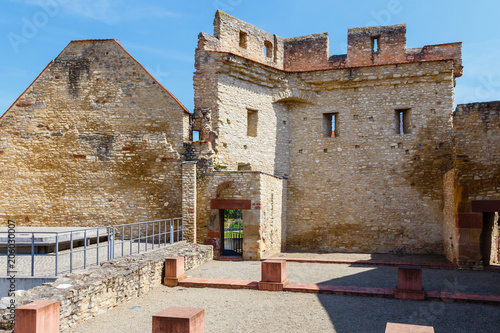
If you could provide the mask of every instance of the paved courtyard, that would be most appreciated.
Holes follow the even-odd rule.
[[[169,306],[201,307],[206,310],[206,332],[384,332],[387,321],[434,326],[436,332],[497,332],[500,325],[499,307],[491,305],[435,301],[414,301],[368,297],[282,292],[269,292],[250,290],[234,290],[203,288],[192,288],[159,286],[148,293],[75,327],[71,332],[150,332],[152,315]],[[287,278],[292,282],[329,284],[347,286],[380,287],[392,288],[396,285],[397,271],[396,267],[301,263],[287,262]],[[426,290],[500,295],[500,272],[423,269],[423,285]],[[201,278],[260,280],[260,262],[231,262],[213,261],[186,272],[189,276]]]

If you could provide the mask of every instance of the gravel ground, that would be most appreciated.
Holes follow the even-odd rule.
[[[387,321],[394,322],[434,326],[436,332],[497,332],[500,325],[499,307],[479,304],[412,301],[379,298],[280,292],[269,292],[249,290],[203,289],[159,286],[148,293],[71,329],[74,333],[93,332],[107,333],[116,332],[146,332],[151,330],[151,319],[154,314],[169,306],[199,307],[206,310],[206,332],[315,332],[384,332]],[[382,287],[394,287],[396,283],[396,267],[353,267],[348,265],[287,263],[287,277],[291,282],[320,283]],[[428,290],[444,290],[469,293],[478,292],[500,294],[499,287],[500,276],[498,272],[482,272],[435,270],[424,271],[424,287]],[[197,277],[260,280],[260,262],[230,262],[212,261],[187,272],[189,276]]]
[[[341,264],[322,264],[287,262],[286,276],[289,281],[296,283],[312,283],[345,286],[373,287],[386,288],[394,288],[397,283],[397,268],[388,266],[345,265]],[[430,291],[445,291],[458,293],[500,295],[500,272],[496,271],[443,270],[437,269],[423,269],[423,289]],[[211,261],[188,272],[189,276],[200,278],[249,280],[259,281],[261,272],[260,262],[241,261],[237,262]]]
[[[152,316],[168,306],[196,307],[205,309],[206,320],[205,327],[207,333],[214,332],[226,333],[245,332],[366,332],[372,333],[385,331],[387,321],[434,326],[436,332],[497,332],[500,322],[498,307],[476,304],[432,302],[389,300],[380,298],[277,292],[269,292],[246,290],[179,288],[170,288],[161,286],[128,303],[123,304],[108,312],[75,327],[71,332],[80,333],[92,332],[109,333],[113,332],[142,333],[151,331]]]

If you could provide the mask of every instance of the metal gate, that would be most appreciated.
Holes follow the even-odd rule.
[[[241,256],[242,254],[243,232],[243,229],[241,224],[236,227],[232,227],[224,228],[224,255],[227,256],[235,255]]]

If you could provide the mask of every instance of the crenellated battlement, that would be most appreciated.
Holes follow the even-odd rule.
[[[348,49],[347,54],[329,56],[329,37],[327,33],[323,33],[291,38],[283,38],[265,31],[218,10],[214,20],[214,35],[200,34],[198,46],[208,51],[229,53],[285,71],[309,71],[405,63],[431,61],[454,60],[455,77],[462,76],[461,43],[454,43],[435,45],[428,45],[421,48],[406,49],[406,25],[402,24],[386,26],[352,28],[348,30]]]

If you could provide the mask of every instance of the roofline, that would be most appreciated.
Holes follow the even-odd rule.
[[[6,115],[19,100],[33,85],[38,79],[57,58],[73,43],[83,42],[104,41],[113,41],[128,55],[151,77],[154,81],[172,97],[187,114],[191,114],[185,106],[167,89],[150,73],[119,43],[117,39],[87,39],[85,40],[74,40],[69,43],[64,48],[55,58],[55,59],[50,61],[40,73],[22,93],[18,97],[10,106],[0,117],[0,120]]]
[[[176,101],[187,114],[191,114],[188,110],[171,92],[166,88],[150,73],[145,69],[143,65],[136,60],[116,39],[113,39],[120,47],[123,51],[133,59],[147,74],[162,88]]]
[[[54,61],[56,59],[66,50],[71,43],[71,41],[56,57],[55,59],[50,61],[44,68],[40,73],[31,83],[18,97],[4,113],[0,116],[0,120],[6,115],[19,100],[34,84],[38,79],[48,68]]]

